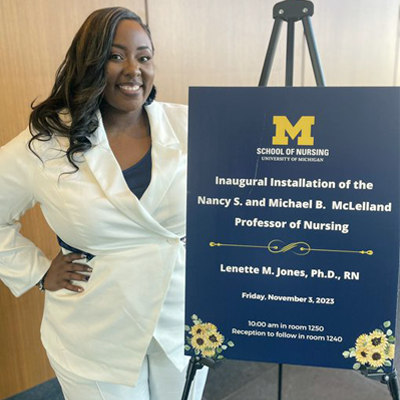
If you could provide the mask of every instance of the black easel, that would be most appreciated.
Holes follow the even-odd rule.
[[[325,86],[325,81],[316,45],[311,23],[311,17],[314,13],[314,6],[311,1],[299,0],[286,0],[276,4],[273,9],[273,17],[275,20],[262,71],[258,86],[267,86],[278,42],[281,26],[283,21],[288,22],[287,34],[286,67],[285,86],[289,87],[293,86],[294,46],[295,22],[302,20],[303,25],[305,38],[306,38],[317,86],[321,87]],[[393,400],[400,400],[399,389],[396,368],[391,373],[368,373],[366,370],[361,373],[366,377],[380,382],[387,385]],[[278,364],[278,400],[282,400],[282,386],[283,364]]]
[[[194,379],[196,372],[206,366],[210,368],[214,368],[216,362],[211,359],[198,356],[192,356],[189,362],[187,371],[186,376],[186,380],[181,400],[187,400],[190,392],[191,385]]]
[[[306,38],[315,77],[317,86],[325,86],[325,81],[319,57],[317,50],[311,22],[311,17],[314,13],[314,6],[311,1],[295,0],[286,0],[276,4],[273,9],[273,17],[275,20],[263,67],[260,79],[258,86],[266,86],[269,79],[276,50],[280,32],[283,21],[287,22],[286,72],[285,79],[285,86],[289,87],[293,86],[294,54],[295,23],[301,20],[303,24],[304,34]],[[278,364],[278,400],[282,400],[283,364]]]
[[[294,45],[295,26],[295,22],[302,20],[305,35],[308,46],[317,86],[325,86],[325,82],[321,65],[317,50],[311,23],[311,17],[314,12],[314,6],[311,1],[297,0],[285,0],[275,5],[273,9],[273,17],[275,20],[264,64],[258,86],[266,86],[269,78],[278,42],[281,27],[283,21],[288,22],[287,37],[286,66],[286,75],[285,86],[293,86]]]

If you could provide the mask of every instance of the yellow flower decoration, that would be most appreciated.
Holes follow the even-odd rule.
[[[222,345],[222,344],[224,341],[224,337],[217,331],[213,331],[211,332],[207,332],[206,337],[207,337],[208,347],[215,349]]]
[[[215,350],[212,348],[208,348],[208,347],[202,350],[202,355],[205,357],[213,357],[215,354]]]
[[[225,343],[225,338],[218,330],[217,326],[210,322],[203,322],[197,315],[193,314],[191,318],[193,322],[193,326],[185,325],[185,330],[187,333],[185,340],[185,351],[189,352],[193,352],[196,356],[200,355],[204,357],[211,358],[218,361],[226,358],[221,354],[230,347],[234,347],[236,345],[230,340]]]
[[[383,350],[381,349],[374,349],[368,356],[368,363],[373,367],[378,368],[383,366],[386,358]]]
[[[369,362],[368,357],[369,353],[369,349],[368,347],[364,345],[364,346],[361,347],[361,346],[356,349],[356,351],[355,356],[357,361],[364,365]]]
[[[205,333],[205,329],[204,324],[197,324],[193,325],[190,331],[190,333],[193,335],[191,336],[201,335]]]
[[[393,344],[389,344],[388,348],[387,349],[387,357],[390,359],[394,359],[395,353],[395,345]]]
[[[217,327],[214,324],[210,323],[207,323],[203,324],[203,325],[206,331],[211,332],[215,332],[217,331]]]
[[[191,340],[191,344],[194,349],[200,350],[200,351],[204,349],[208,344],[206,337],[198,335],[195,335]]]
[[[368,340],[368,346],[372,349],[374,350],[383,349],[387,346],[388,342],[387,336],[382,332],[378,330],[375,330],[369,335]]]
[[[361,348],[365,347],[368,343],[369,335],[365,334],[363,334],[359,336],[356,341],[356,346],[357,348]]]
[[[353,369],[370,372],[377,370],[382,373],[384,369],[393,367],[393,362],[395,355],[395,339],[393,335],[393,331],[390,329],[391,325],[391,321],[385,321],[380,328],[377,328],[368,334],[362,334],[357,337],[354,348],[352,347],[342,353],[344,358],[355,358],[357,362],[353,364]]]

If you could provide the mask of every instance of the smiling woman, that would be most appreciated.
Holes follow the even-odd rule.
[[[118,25],[112,46],[111,54],[106,66],[106,70],[107,84],[104,91],[104,99],[106,103],[117,110],[124,111],[135,111],[140,114],[141,107],[148,97],[153,87],[154,76],[153,47],[149,36],[143,29],[140,24],[135,21],[129,20],[123,20]]]
[[[104,92],[104,99],[101,105],[101,109],[104,125],[106,129],[110,145],[122,169],[124,170],[134,165],[143,158],[150,148],[150,129],[147,115],[143,110],[143,106],[149,97],[151,92],[155,90],[153,84],[154,78],[153,45],[149,35],[138,22],[131,20],[122,20],[117,27],[110,57],[106,64],[106,74],[107,82]]]
[[[33,107],[29,128],[0,149],[0,265],[0,277],[16,296],[21,295],[37,283],[47,296],[41,330],[42,341],[67,400],[92,399],[177,400],[182,394],[188,361],[183,352],[184,259],[185,249],[182,240],[185,234],[187,107],[155,101],[153,47],[149,29],[136,14],[124,8],[117,7],[97,10],[88,17],[76,35],[59,70],[50,97]],[[62,251],[52,260],[47,259],[42,251],[20,234],[18,219],[37,202],[47,221],[57,235]],[[205,368],[197,376],[190,399],[197,400],[201,398],[207,372]]]

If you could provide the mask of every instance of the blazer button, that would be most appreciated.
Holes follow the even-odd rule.
[[[173,238],[168,238],[167,241],[169,244],[174,244],[178,243],[179,239]]]

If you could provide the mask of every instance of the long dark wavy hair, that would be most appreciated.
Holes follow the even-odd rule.
[[[122,20],[133,20],[139,23],[148,35],[154,49],[149,28],[138,15],[128,9],[120,7],[113,7],[95,10],[85,21],[75,36],[63,62],[57,70],[55,82],[49,97],[38,105],[31,104],[32,110],[29,121],[29,125],[32,136],[29,142],[29,148],[37,155],[33,149],[32,144],[34,140],[47,141],[55,135],[69,138],[69,146],[65,153],[76,172],[79,168],[74,159],[75,154],[85,152],[91,148],[90,137],[98,127],[99,123],[96,113],[101,104],[106,83],[105,67],[110,55],[112,45],[118,23]],[[145,104],[149,104],[154,100],[156,93],[154,86]],[[68,122],[64,119],[62,114],[68,114]]]

